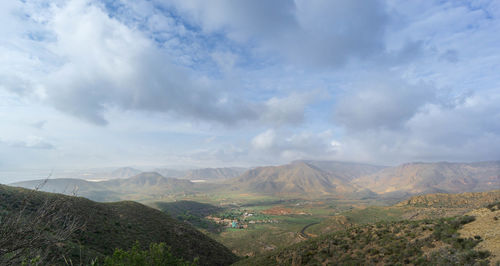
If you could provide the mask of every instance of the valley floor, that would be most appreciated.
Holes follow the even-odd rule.
[[[394,204],[395,200],[380,200],[370,199],[360,200],[338,199],[302,199],[262,197],[246,194],[236,194],[232,195],[208,195],[186,198],[187,200],[203,202],[219,208],[216,212],[199,217],[218,225],[217,231],[197,226],[201,231],[225,245],[236,254],[243,258],[257,258],[284,250],[291,246],[310,241],[326,235],[350,230],[357,227],[366,225],[371,226],[381,222],[386,223],[431,220],[449,217],[461,217],[465,215],[476,216],[477,220],[467,224],[460,230],[460,237],[469,238],[479,235],[481,240],[474,250],[486,250],[492,252],[492,262],[498,260],[499,238],[498,233],[500,226],[497,220],[492,220],[499,215],[486,209],[472,210],[476,208],[477,204],[473,206],[459,205],[441,205],[431,204],[427,206],[404,204]],[[184,220],[190,222],[188,218]]]

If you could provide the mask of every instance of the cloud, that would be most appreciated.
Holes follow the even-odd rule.
[[[326,131],[315,133],[305,131],[294,133],[287,132],[283,130],[268,129],[254,137],[251,142],[250,154],[263,160],[267,160],[276,163],[281,163],[301,159],[325,159],[332,158],[337,152],[341,145],[338,141],[334,139],[331,131]]]
[[[252,146],[257,149],[262,150],[268,149],[274,146],[275,144],[276,134],[274,130],[270,129],[256,136],[252,139]]]
[[[386,164],[394,164],[412,161],[467,161],[493,160],[500,158],[500,108],[497,103],[500,99],[500,95],[494,90],[484,92],[477,92],[452,105],[444,105],[436,103],[427,104],[414,114],[399,127],[377,127],[370,130],[352,130],[341,139],[343,147],[338,154],[341,158]]]
[[[313,101],[313,93],[293,93],[282,98],[272,97],[261,102],[237,97],[240,89],[231,87],[234,83],[218,80],[181,63],[173,47],[162,47],[148,35],[149,30],[141,31],[128,25],[129,19],[124,21],[120,18],[122,10],[115,10],[117,16],[110,16],[102,6],[92,1],[78,0],[55,5],[45,12],[41,24],[31,21],[45,35],[36,40],[31,40],[25,51],[19,51],[9,62],[23,61],[18,71],[7,70],[0,80],[3,87],[18,94],[38,98],[64,112],[98,125],[105,125],[109,122],[106,116],[110,108],[150,112],[171,113],[180,117],[231,125],[243,121],[259,121],[281,125],[290,123],[295,124],[302,122],[305,107]],[[230,73],[237,59],[235,53],[203,51],[213,60],[223,73]],[[178,29],[176,23],[169,22],[162,26]],[[29,28],[21,32],[17,39],[22,41]],[[189,50],[190,57],[196,55]],[[40,53],[49,55],[41,58]],[[30,50],[36,44],[37,50]],[[132,3],[129,8],[134,11]]]
[[[350,130],[365,130],[385,128],[394,129],[402,126],[418,112],[428,103],[435,101],[437,90],[426,84],[420,83],[413,85],[385,74],[380,76],[361,78],[365,81],[359,83],[351,88],[346,89],[346,91],[337,101],[334,111],[334,121],[339,124]]]
[[[37,129],[41,129],[40,130],[44,128],[44,127],[47,123],[47,121],[45,120],[40,120],[42,121],[38,121],[31,124],[31,126]]]
[[[334,159],[389,163],[416,160],[474,160],[499,158],[498,76],[500,31],[500,6],[495,0],[470,3],[454,1],[429,2],[292,0],[262,1],[221,0],[207,1],[177,1],[28,0],[1,2],[0,7],[0,113],[2,143],[4,165],[39,165],[54,164],[81,165],[166,162],[173,164],[203,164],[208,167],[213,162],[256,164],[279,163],[302,158]],[[17,138],[30,135],[42,137],[39,141]]]
[[[217,88],[217,84],[208,79],[195,77],[189,70],[173,64],[171,59],[140,33],[129,28],[110,18],[97,7],[81,5],[75,6],[71,4],[58,11],[52,23],[59,40],[53,51],[59,51],[64,58],[68,58],[68,62],[48,78],[49,100],[58,108],[66,112],[81,116],[97,124],[102,124],[106,122],[103,114],[107,107],[113,105],[124,109],[166,112],[172,111],[188,117],[230,123],[240,119],[253,119],[256,115],[252,109],[244,103],[231,101],[221,102],[221,89]]]
[[[53,6],[46,22],[46,30],[55,36],[55,40],[36,42],[45,52],[51,54],[50,59],[37,58],[30,61],[32,51],[20,53],[16,59],[41,64],[43,72],[25,64],[21,66],[32,71],[31,76],[21,75],[17,72],[7,71],[7,78],[1,78],[2,85],[11,91],[21,94],[37,94],[58,109],[96,124],[103,125],[108,122],[105,117],[107,109],[115,107],[128,110],[163,112],[171,112],[190,118],[231,124],[241,120],[255,120],[258,116],[252,104],[228,97],[226,92],[217,81],[198,75],[190,69],[175,64],[170,55],[158,47],[142,33],[125,25],[108,15],[99,7],[88,1],[72,1],[58,7]]]
[[[271,98],[265,102],[265,111],[261,115],[261,119],[265,122],[271,124],[275,126],[295,124],[301,124],[304,120],[305,110],[308,105],[317,100],[318,96],[326,94],[318,91],[310,91],[312,92],[297,93],[293,93],[285,97],[280,98],[276,97]]]
[[[49,150],[57,148],[54,145],[40,137],[36,136],[30,136],[24,141],[17,140],[9,141],[4,141],[0,140],[0,143],[2,143],[10,147],[16,148],[33,149]]]
[[[380,54],[387,56],[395,56],[385,48],[385,34],[390,21],[390,15],[383,1],[374,0],[370,1],[327,1],[323,0],[305,1],[239,1],[221,0],[208,2],[201,0],[197,1],[172,1],[167,6],[175,6],[182,15],[201,27],[205,32],[212,33],[222,32],[230,39],[237,42],[247,42],[258,43],[257,50],[276,53],[295,64],[306,66],[333,67],[339,67],[352,60],[360,60],[381,58]]]

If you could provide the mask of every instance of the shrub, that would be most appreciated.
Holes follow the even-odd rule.
[[[185,261],[184,259],[175,257],[171,252],[170,248],[164,243],[154,243],[150,245],[149,250],[141,250],[137,241],[130,251],[125,251],[120,249],[116,249],[113,255],[109,256],[104,259],[104,266],[119,266],[123,265],[138,266],[146,265],[144,266],[170,265],[185,266],[197,265],[197,258],[193,262]]]

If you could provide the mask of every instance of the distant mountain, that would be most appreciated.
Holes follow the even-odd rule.
[[[419,194],[444,192],[453,193],[483,191],[500,188],[500,161],[494,162],[462,163],[450,163],[446,162],[432,163],[410,163],[395,167],[385,168],[376,173],[360,177],[353,180],[353,184],[364,187],[381,194],[398,193]]]
[[[194,184],[187,180],[183,180],[172,178],[166,178],[155,172],[146,172],[129,178],[108,180],[104,181],[92,182],[79,179],[59,179],[37,180],[17,182],[10,185],[32,189],[39,187],[40,191],[56,193],[60,193],[68,195],[76,195],[99,201],[115,201],[125,199],[158,198],[170,194],[184,193],[194,189]]]
[[[194,179],[211,180],[221,180],[233,178],[239,176],[247,170],[246,168],[233,167],[229,168],[211,168],[193,169],[188,171],[183,177],[185,179],[196,180]]]
[[[225,168],[204,168],[185,170],[179,170],[164,168],[160,168],[153,170],[163,176],[177,178],[181,179],[198,180],[223,180],[233,178],[238,176],[248,169],[239,167],[227,167]]]
[[[2,222],[7,221],[9,214],[14,215],[19,224],[6,228],[11,231],[2,231],[2,238],[11,234],[12,238],[9,242],[3,241],[0,257],[4,255],[3,250],[7,250],[25,239],[17,239],[22,236],[11,230],[19,230],[31,246],[25,251],[32,255],[38,250],[48,252],[47,260],[40,263],[50,265],[65,265],[64,260],[69,259],[84,265],[90,264],[91,260],[113,254],[115,248],[130,249],[137,241],[142,248],[147,247],[151,243],[165,242],[170,247],[174,255],[191,261],[195,258],[199,258],[199,265],[229,265],[237,260],[237,257],[221,244],[211,239],[188,224],[180,222],[166,214],[160,211],[132,201],[109,203],[99,203],[83,198],[40,192],[0,185],[0,215]],[[47,245],[48,241],[58,235],[60,231],[65,229],[70,220],[84,227],[73,232],[65,239],[52,245]],[[47,208],[46,220],[37,224],[39,217],[35,217],[43,208]],[[21,261],[12,263],[21,265]],[[61,218],[53,219],[54,215]],[[66,252],[66,258],[61,257]],[[7,227],[0,227],[1,231]],[[41,234],[38,230],[45,230]]]
[[[274,194],[282,196],[303,195],[319,197],[339,196],[353,198],[367,198],[382,197],[397,200],[420,194],[442,193],[480,192],[500,188],[500,162],[456,163],[441,162],[437,163],[409,163],[394,167],[388,167],[356,163],[329,161],[296,161],[286,165],[259,167],[244,171],[240,168],[208,168],[173,172],[168,169],[167,173],[180,176],[176,178],[155,172],[144,172],[128,178],[121,178],[140,171],[132,168],[120,168],[114,172],[113,178],[97,182],[92,182],[76,179],[51,179],[40,189],[44,191],[71,194],[75,191],[77,195],[100,201],[111,201],[120,199],[151,200],[158,200],[166,196],[187,195],[194,193],[220,193],[228,190],[259,194]],[[42,180],[13,183],[13,185],[34,189]],[[194,183],[190,180],[203,179],[206,183]]]
[[[183,178],[186,174],[189,171],[187,170],[181,170],[166,168],[157,168],[152,171],[158,173],[161,175],[165,177],[179,178]]]
[[[179,192],[191,189],[194,185],[190,181],[173,178],[167,178],[155,172],[144,172],[133,177],[125,179],[118,179],[100,182],[101,184],[110,189],[124,193],[135,193],[143,191],[150,194],[159,193]]]
[[[76,195],[98,201],[115,201],[120,200],[119,194],[106,187],[102,182],[92,182],[80,179],[61,178],[57,179],[46,179],[26,181],[18,182],[10,184],[11,186],[27,188],[28,189],[37,189],[41,191],[55,193],[59,193],[69,195]]]
[[[348,162],[332,161],[305,160],[304,160],[296,162],[303,162],[309,165],[314,166],[318,168],[339,178],[346,180],[352,180],[359,177],[372,174],[377,172],[387,167],[386,166],[372,165],[368,164]]]
[[[322,195],[333,194],[341,195],[355,192],[357,188],[353,186],[346,180],[324,171],[313,165],[302,161],[298,161],[287,165],[278,166],[260,167],[249,170],[236,179],[232,181],[233,189],[248,192],[271,194],[306,194],[318,196]]]
[[[129,167],[123,167],[115,170],[110,173],[110,177],[115,178],[127,178],[135,176],[141,173],[143,171]]]

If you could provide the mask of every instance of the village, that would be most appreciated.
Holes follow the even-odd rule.
[[[275,223],[279,223],[279,221],[263,215],[254,213],[255,212],[241,211],[243,212],[233,210],[233,211],[219,215],[210,215],[205,217],[205,218],[214,222],[227,228],[240,229],[247,229],[249,225]]]

